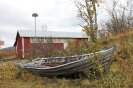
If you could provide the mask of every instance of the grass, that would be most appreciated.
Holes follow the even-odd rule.
[[[0,59],[4,59],[15,58],[15,53],[16,55],[15,51],[6,51],[8,52],[4,51],[0,51]]]
[[[3,64],[1,64],[0,69],[1,70],[0,75],[0,88],[129,88],[131,85],[131,88],[132,88],[132,80],[133,74],[131,73],[132,71],[132,69],[130,69],[129,68],[130,73],[125,72],[129,69],[126,69],[127,68],[131,67],[130,64],[129,67],[126,67],[121,64],[125,64],[130,63],[128,62],[119,60],[119,61],[114,63],[111,68],[110,72],[105,76],[99,79],[92,80],[79,78],[80,79],[73,79],[59,78],[61,79],[54,77],[52,78],[42,77],[35,75],[32,74],[24,71],[22,72],[16,67],[14,62],[7,62]],[[119,62],[120,64],[118,64]]]
[[[20,71],[22,70],[18,69],[14,62],[11,61],[0,64],[0,88],[133,88],[133,31],[129,31],[127,32],[121,33],[114,37],[112,37],[107,41],[109,41],[108,43],[109,45],[116,44],[118,48],[117,47],[117,52],[115,53],[114,60],[113,64],[112,64],[109,72],[105,75],[98,79],[94,79],[92,80],[85,78],[72,79],[64,78],[60,78],[52,77],[54,78],[41,77],[37,75],[35,75],[25,71]],[[68,50],[68,51],[72,51],[74,52],[69,53],[69,55],[79,53],[81,52],[78,52],[74,51],[74,50],[75,46],[72,50]],[[80,49],[82,53],[89,52],[91,52],[86,49],[85,51]],[[99,43],[98,48],[100,48],[103,46],[102,43]],[[94,48],[90,47],[89,50],[92,48],[92,49]],[[97,50],[96,48],[95,50]],[[74,53],[75,52],[77,53]]]

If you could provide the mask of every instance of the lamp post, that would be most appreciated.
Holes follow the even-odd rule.
[[[38,14],[37,13],[33,13],[32,16],[33,17],[35,18],[35,39],[36,37],[36,17],[38,17]]]

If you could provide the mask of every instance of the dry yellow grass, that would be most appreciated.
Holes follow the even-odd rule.
[[[8,62],[0,64],[0,88],[133,88],[133,31],[127,31],[129,32],[121,33],[119,34],[114,37],[111,37],[109,41],[109,44],[116,44],[118,48],[116,53],[114,57],[115,61],[112,65],[110,70],[108,74],[105,75],[99,79],[92,80],[85,78],[87,79],[78,78],[80,79],[68,79],[64,78],[60,79],[55,77],[53,78],[42,77],[32,74],[28,72],[22,71],[16,67],[15,62]],[[102,47],[102,44],[101,45]]]
[[[16,54],[15,51],[9,51],[11,52],[7,51],[9,52],[4,51],[0,51],[0,58],[3,59],[9,59],[16,56],[14,55]]]

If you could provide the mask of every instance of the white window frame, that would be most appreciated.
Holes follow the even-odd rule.
[[[37,37],[39,38],[31,37],[30,39],[30,43],[44,43],[45,41],[43,37]]]

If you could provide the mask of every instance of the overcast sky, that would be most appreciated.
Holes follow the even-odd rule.
[[[37,30],[42,30],[42,25],[48,24],[47,25],[47,31],[75,31],[80,32],[82,28],[81,29],[78,25],[81,21],[77,16],[77,10],[72,0],[0,0],[0,39],[5,41],[5,45],[3,47],[13,46],[13,43],[14,45],[17,30],[34,30],[34,18],[32,17],[32,13],[38,13],[39,16],[37,18]],[[98,12],[101,13],[103,12]]]

